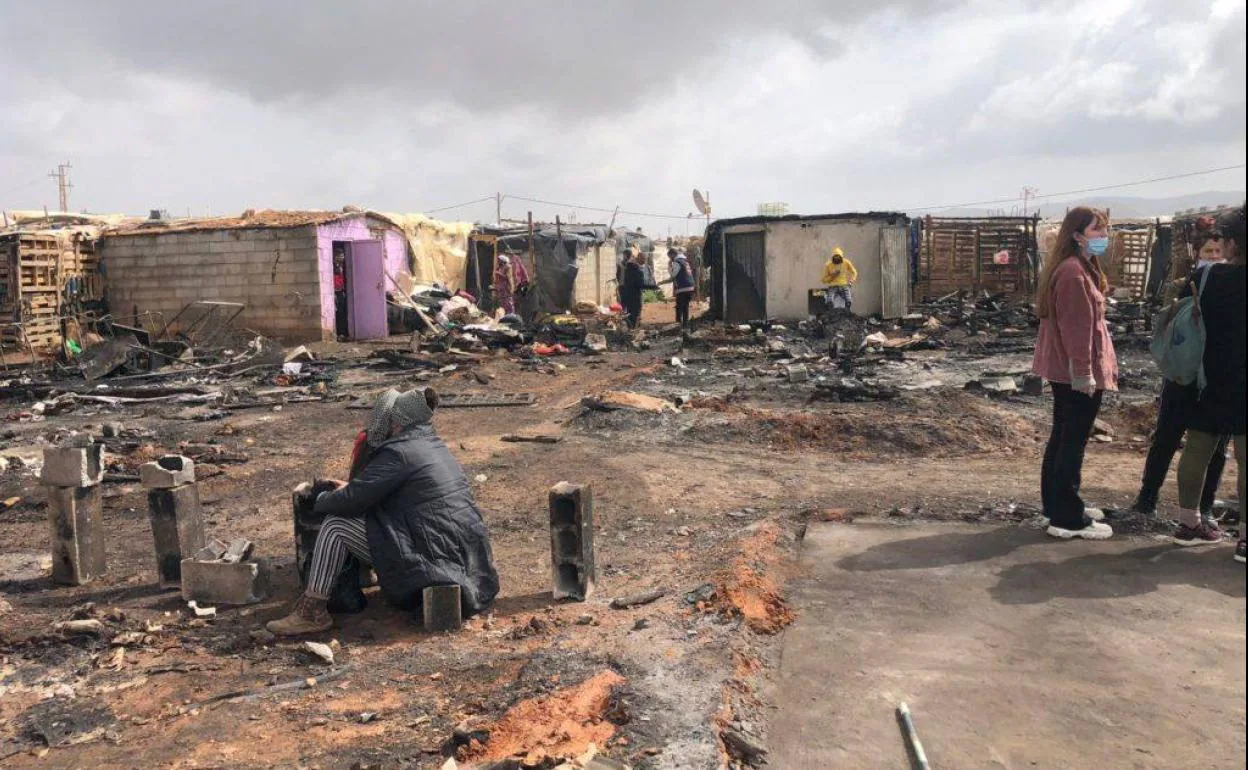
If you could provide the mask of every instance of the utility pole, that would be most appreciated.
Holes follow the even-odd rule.
[[[502,196],[501,192],[496,192],[496,223],[501,226],[501,208]]]
[[[72,186],[69,180],[69,170],[72,165],[68,161],[63,164],[59,164],[54,172],[50,172],[48,176],[57,180],[60,212],[69,212],[68,194]]]
[[[1025,219],[1028,215],[1028,206],[1029,200],[1034,199],[1039,192],[1037,188],[1029,186],[1025,186],[1022,191],[1023,205],[1022,212]]]

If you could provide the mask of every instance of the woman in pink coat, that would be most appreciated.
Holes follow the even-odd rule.
[[[1038,280],[1037,309],[1041,321],[1032,370],[1050,383],[1054,402],[1053,423],[1041,470],[1041,490],[1044,514],[1049,520],[1048,535],[1060,538],[1108,539],[1113,533],[1099,510],[1087,508],[1079,494],[1084,453],[1105,391],[1117,391],[1117,363],[1104,312],[1107,283],[1101,260],[1109,245],[1109,223],[1106,213],[1082,206],[1069,210]]]

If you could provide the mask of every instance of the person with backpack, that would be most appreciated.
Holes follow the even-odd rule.
[[[1139,492],[1131,510],[1144,515],[1155,515],[1161,489],[1173,459],[1180,447],[1190,416],[1195,408],[1199,392],[1196,383],[1184,385],[1164,376],[1156,425],[1144,468]],[[1207,469],[1200,504],[1201,516],[1208,516],[1212,510],[1216,494],[1224,469],[1229,437],[1223,436],[1214,452]],[[1211,225],[1194,236],[1192,245],[1200,267],[1223,262],[1223,241],[1221,233]],[[1186,286],[1188,282],[1185,278],[1181,283]]]
[[[1223,534],[1215,523],[1204,520],[1199,510],[1202,490],[1206,484],[1210,461],[1217,450],[1221,436],[1231,435],[1238,472],[1238,491],[1241,508],[1245,499],[1245,472],[1246,374],[1245,333],[1248,322],[1245,311],[1248,270],[1245,266],[1245,214],[1242,206],[1220,217],[1219,225],[1225,237],[1228,262],[1201,267],[1191,281],[1197,286],[1194,309],[1204,330],[1204,343],[1197,380],[1201,388],[1188,422],[1187,442],[1178,466],[1179,524],[1174,536],[1174,543],[1185,546],[1212,544],[1222,542]],[[1245,546],[1241,519],[1241,536],[1236,548],[1235,560],[1245,562]],[[1193,295],[1189,284],[1188,295]]]
[[[1041,490],[1043,513],[1050,523],[1046,532],[1055,538],[1105,540],[1114,534],[1101,511],[1086,507],[1079,493],[1083,459],[1104,392],[1117,390],[1117,362],[1104,311],[1107,278],[1100,262],[1109,246],[1109,221],[1105,212],[1078,206],[1067,213],[1039,276],[1036,308],[1041,320],[1032,370],[1050,383],[1054,403],[1052,427],[1041,468]]]
[[[676,321],[683,328],[688,326],[690,319],[690,307],[695,291],[695,280],[692,267],[683,250],[669,249],[668,254],[670,280],[663,283],[673,283],[673,291],[676,303]]]

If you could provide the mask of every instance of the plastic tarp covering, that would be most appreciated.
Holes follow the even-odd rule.
[[[533,264],[527,265],[532,289],[529,296],[521,303],[524,314],[565,312],[571,307],[580,260],[586,256],[595,245],[603,241],[605,234],[600,228],[568,229],[544,228],[535,232],[533,238]],[[529,248],[528,231],[514,232],[499,235],[498,244],[499,252],[526,255]]]
[[[370,211],[366,213],[391,222],[402,230],[406,238],[412,258],[411,272],[414,283],[427,284],[437,283],[457,289],[464,287],[468,235],[473,231],[474,225],[468,222],[449,222],[433,219],[421,214],[401,214]]]

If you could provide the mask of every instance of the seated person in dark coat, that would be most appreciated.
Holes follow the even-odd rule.
[[[315,504],[317,512],[327,514],[315,544],[305,590],[287,617],[266,624],[275,635],[290,636],[327,631],[333,624],[326,604],[349,554],[376,568],[383,595],[396,606],[415,609],[425,587],[459,585],[464,616],[480,613],[489,607],[500,590],[487,530],[462,469],[435,432],[431,420],[438,399],[433,390],[427,389],[399,394],[392,390],[380,396],[366,427],[367,464],[335,491],[322,493]]]

